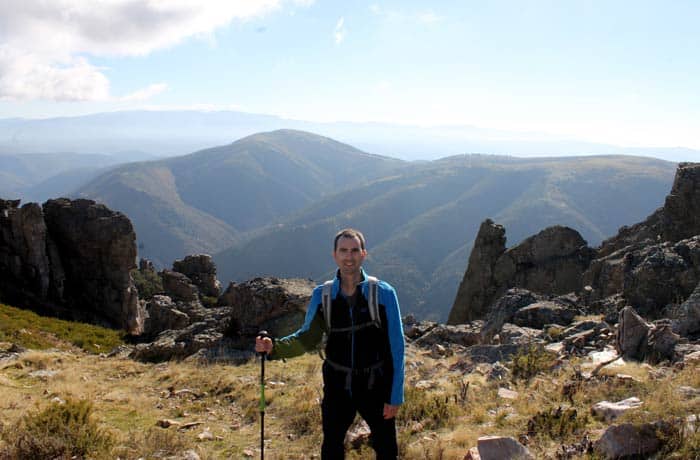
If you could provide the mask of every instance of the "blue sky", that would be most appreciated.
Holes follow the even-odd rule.
[[[700,1],[566,1],[311,1],[135,1],[0,0],[0,118],[19,117],[39,118],[128,109],[231,109],[316,121],[375,121],[424,125],[465,125],[627,146],[700,148]]]

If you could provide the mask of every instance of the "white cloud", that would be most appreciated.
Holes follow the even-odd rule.
[[[149,99],[152,97],[165,91],[168,89],[168,85],[164,83],[158,83],[156,84],[152,84],[147,87],[134,92],[120,98],[121,101],[129,102],[132,101],[141,101]]]
[[[372,13],[376,15],[382,14],[381,13],[382,11],[380,5],[375,3],[376,4],[371,4],[369,8]]]
[[[20,1],[0,0],[0,99],[99,100],[109,98],[109,81],[100,69],[90,64],[87,56],[138,56],[171,46],[191,37],[211,37],[212,32],[236,19],[244,20],[267,13],[279,7],[282,0],[106,0],[98,3],[81,0],[26,0]],[[309,4],[309,0],[296,0],[297,4]],[[137,93],[148,94],[148,88]]]
[[[344,22],[344,17],[341,17],[336,24],[334,31],[334,35],[335,43],[338,44],[342,43],[344,41],[346,34],[346,30]]]

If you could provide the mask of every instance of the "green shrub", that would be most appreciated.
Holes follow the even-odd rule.
[[[142,272],[137,269],[131,270],[131,275],[139,294],[139,298],[147,300],[152,298],[155,295],[164,292],[163,287],[162,280],[160,276],[157,272],[148,270]]]
[[[511,371],[512,381],[521,380],[529,380],[539,373],[551,369],[554,363],[554,357],[544,349],[542,345],[532,343],[522,347],[513,358]]]
[[[576,409],[572,408],[562,409],[562,406],[555,409],[551,408],[550,409],[537,412],[533,417],[528,420],[527,427],[527,432],[529,436],[533,436],[544,435],[554,440],[558,440],[574,433],[588,424],[589,420],[587,413],[580,417]]]
[[[64,403],[53,403],[42,411],[28,414],[18,421],[14,428],[1,434],[7,446],[0,453],[0,458],[10,458],[19,460],[84,458],[88,457],[99,458],[107,454],[113,443],[111,434],[97,425],[91,418],[92,406],[89,401],[82,400],[78,401],[69,400]]]
[[[404,423],[411,422],[420,422],[425,429],[435,429],[446,426],[457,412],[457,406],[449,396],[432,394],[423,390],[408,386],[405,391],[405,400],[401,407],[399,417]]]

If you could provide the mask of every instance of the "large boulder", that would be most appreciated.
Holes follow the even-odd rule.
[[[70,200],[63,198],[47,201],[42,208],[32,202],[19,208],[19,202],[0,200],[0,291],[6,301],[43,312],[124,329],[135,334],[141,333],[143,322],[143,310],[139,305],[136,291],[130,273],[135,266],[136,254],[135,233],[128,217],[89,200]]]
[[[604,257],[594,260],[584,274],[584,283],[592,288],[586,300],[591,304],[618,293],[642,315],[652,317],[659,316],[666,307],[679,304],[689,297],[700,281],[700,235],[676,242],[657,242],[649,240],[638,242]]]
[[[211,256],[206,254],[198,254],[196,255],[189,255],[181,260],[176,260],[173,264],[173,271],[181,273],[187,276],[199,290],[203,296],[214,297],[218,297],[221,293],[221,284],[216,277],[216,266],[213,261]]]
[[[224,293],[219,299],[219,305],[232,306],[231,333],[240,337],[244,341],[253,336],[260,330],[265,330],[273,336],[284,336],[298,329],[303,323],[307,306],[315,285],[312,281],[303,279],[282,279],[271,277],[253,279],[239,284],[231,282]]]
[[[680,307],[677,317],[672,320],[672,328],[674,332],[682,336],[688,336],[700,332],[700,282],[693,292],[685,302]]]
[[[42,300],[49,297],[50,277],[51,270],[47,248],[47,230],[41,207],[35,203],[29,203],[19,208],[20,200],[0,200],[0,274],[0,290],[8,297],[7,301],[19,304],[23,303],[22,299],[27,296],[35,296]]]
[[[564,294],[581,290],[583,273],[588,267],[595,254],[578,232],[570,228],[559,226],[550,227],[529,238],[512,248],[505,250],[504,227],[498,226],[487,220],[482,225],[476,239],[468,267],[449,316],[448,323],[453,324],[482,318],[488,314],[490,305],[510,288],[517,287],[544,294]]]
[[[81,199],[72,201],[63,198],[48,201],[43,205],[44,217],[48,233],[54,243],[65,274],[64,289],[65,302],[73,307],[72,313],[79,319],[101,322],[124,329],[133,333],[140,333],[143,323],[143,312],[139,307],[136,289],[131,278],[130,271],[136,267],[136,236],[130,220],[125,216],[93,201]]]

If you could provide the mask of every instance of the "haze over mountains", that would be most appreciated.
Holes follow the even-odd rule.
[[[357,226],[367,233],[369,247],[368,269],[396,285],[400,292],[403,310],[425,318],[444,320],[451,305],[479,224],[488,217],[506,226],[509,246],[550,225],[567,225],[577,229],[592,246],[615,233],[620,226],[640,221],[662,204],[675,173],[675,163],[649,158],[613,155],[530,159],[491,155],[457,155],[436,160],[412,162],[371,154],[330,138],[295,130],[279,130],[246,136],[238,141],[184,155],[113,166],[119,155],[0,155],[1,197],[42,200],[60,195],[92,198],[128,215],[136,228],[140,255],[165,268],[175,259],[199,252],[214,254],[222,282],[266,275],[310,278],[319,281],[331,275],[330,242],[334,233],[343,226]],[[132,118],[124,113],[85,118],[102,128],[84,131],[84,136],[99,137],[108,132],[115,117]],[[199,132],[197,126],[215,130],[201,114],[188,113],[192,133]],[[250,122],[238,128],[249,129],[266,124],[269,118],[253,119],[242,117]],[[67,140],[80,131],[68,123],[64,126]],[[182,141],[181,132],[169,128],[171,142]],[[125,140],[140,133],[135,124],[133,131],[125,130]],[[144,134],[152,114],[143,112]],[[123,159],[140,159],[143,153],[131,153]],[[52,123],[46,122],[46,132],[53,132]],[[161,124],[163,136],[170,119]],[[57,162],[62,158],[73,167]]]
[[[231,144],[175,158],[124,165],[107,172],[79,190],[79,196],[95,199],[129,215],[136,229],[140,255],[165,266],[189,253],[205,252],[215,254],[220,279],[240,281],[262,275],[311,278],[319,281],[331,275],[330,242],[336,230],[347,225],[364,229],[369,242],[368,269],[397,285],[405,311],[443,321],[453,300],[478,226],[487,217],[505,225],[510,245],[552,224],[568,225],[580,231],[591,245],[615,233],[621,225],[637,222],[661,205],[673,178],[676,164],[654,159],[624,156],[531,159],[486,155],[462,155],[429,162],[408,162],[366,153],[351,146],[314,134],[287,129],[248,136]]]
[[[564,138],[545,133],[518,132],[461,125],[443,126],[417,126],[382,123],[318,122],[286,119],[278,116],[231,111],[163,111],[121,111],[80,116],[39,119],[0,119],[0,154],[72,152],[76,153],[121,154],[128,151],[138,151],[157,156],[178,156],[214,146],[227,144],[237,139],[260,132],[282,129],[293,129],[313,132],[347,143],[365,151],[408,160],[432,160],[451,155],[471,153],[499,154],[520,156],[599,155],[626,154],[678,160],[697,161],[700,157],[700,151],[666,146],[662,148],[629,148]]]

